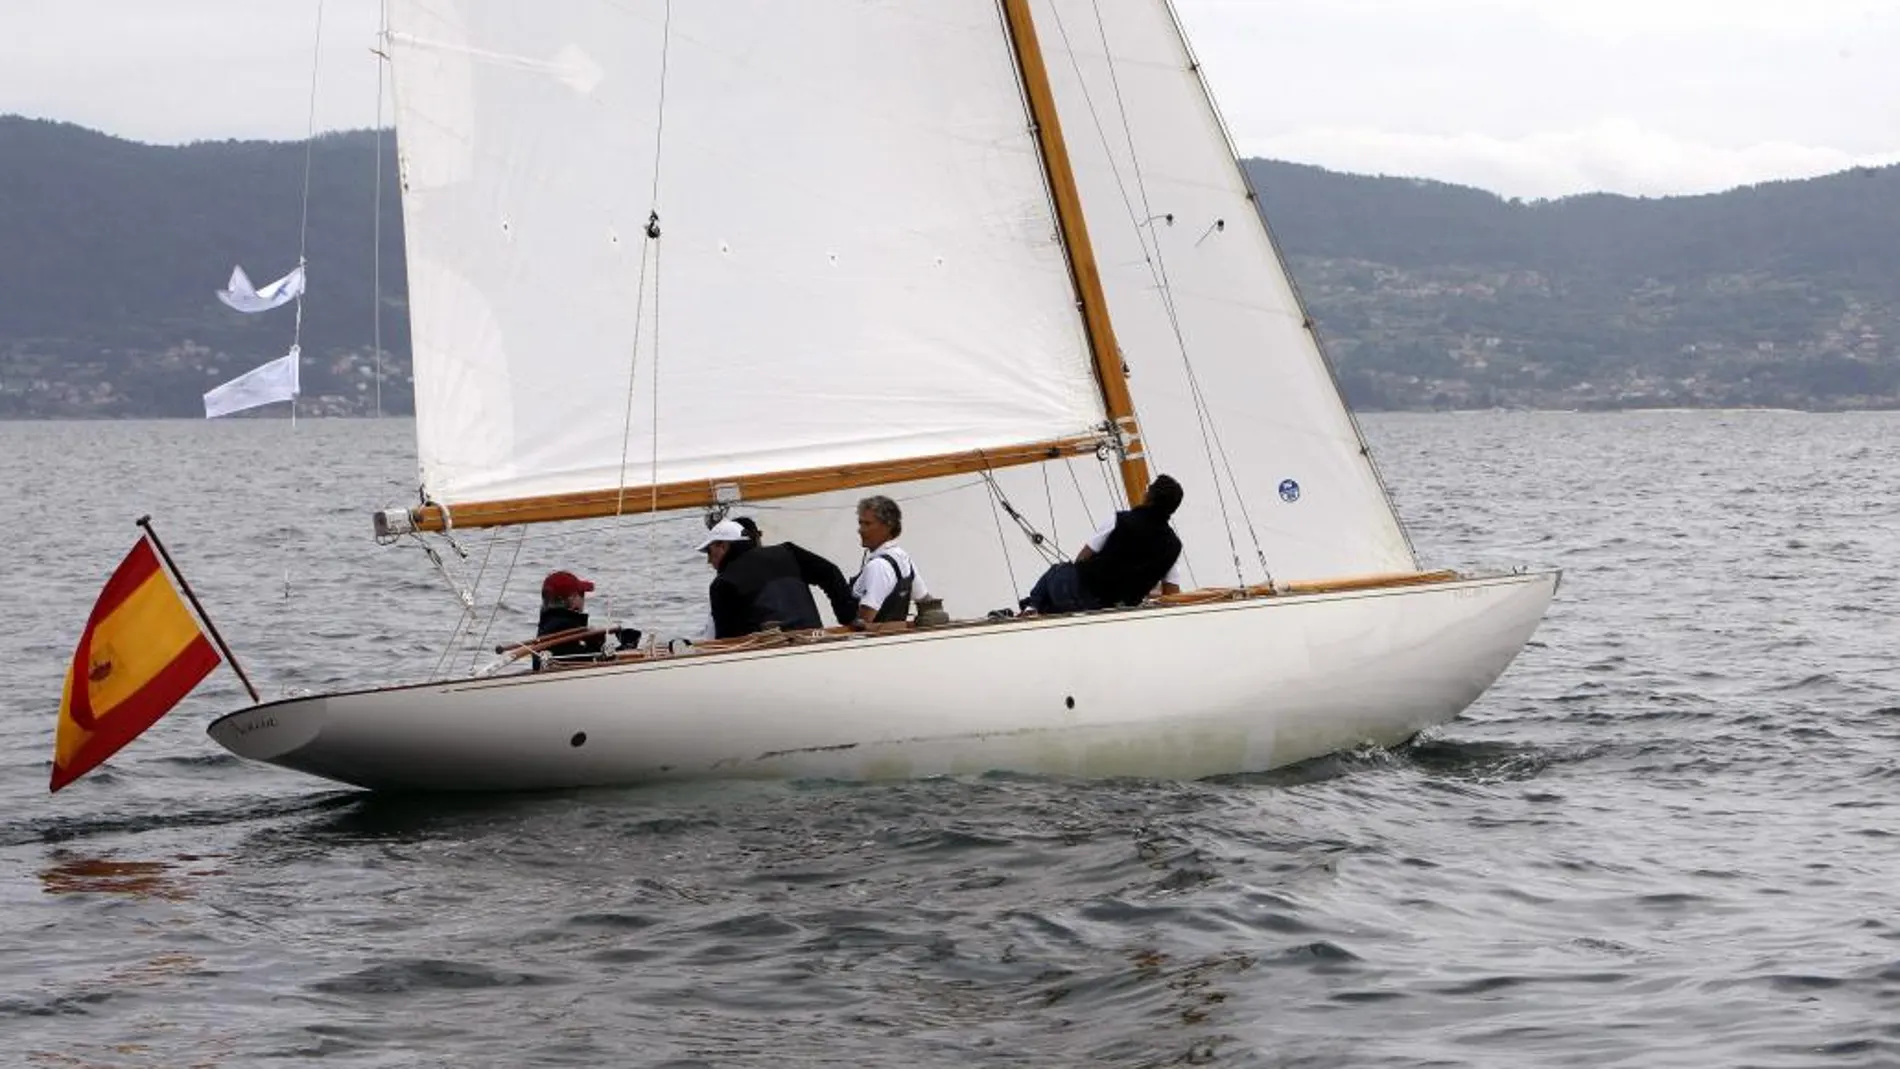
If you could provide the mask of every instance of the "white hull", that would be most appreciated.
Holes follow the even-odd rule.
[[[498,791],[723,778],[886,779],[1005,770],[1034,774],[1178,778],[1265,770],[1364,744],[1393,745],[1458,715],[1501,674],[1533,633],[1556,589],[1557,572],[1542,572],[1405,587],[1277,597],[1028,620],[554,672],[450,681],[278,701],[226,715],[208,728],[213,739],[241,756],[376,790]]]

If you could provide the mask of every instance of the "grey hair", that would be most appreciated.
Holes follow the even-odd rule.
[[[899,505],[891,498],[881,495],[873,495],[859,500],[857,507],[859,511],[869,511],[875,518],[889,527],[894,538],[902,534],[902,514]]]

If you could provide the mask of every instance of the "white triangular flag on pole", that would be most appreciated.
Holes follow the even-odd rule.
[[[214,418],[273,402],[294,400],[299,394],[299,377],[300,349],[293,345],[287,355],[259,366],[203,394],[207,418]]]
[[[268,284],[261,289],[254,289],[241,266],[234,267],[227,289],[217,291],[217,296],[228,306],[240,312],[255,313],[271,310],[290,302],[304,292],[304,268],[300,265],[288,274]]]

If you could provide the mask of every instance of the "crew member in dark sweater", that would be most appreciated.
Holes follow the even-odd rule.
[[[1183,500],[1183,490],[1176,480],[1166,474],[1158,476],[1147,490],[1142,504],[1118,514],[1094,534],[1072,562],[1057,563],[1044,573],[1021,604],[1037,613],[1075,612],[1115,606],[1138,606],[1158,585],[1162,594],[1178,593],[1182,577],[1179,562],[1182,546],[1169,521]]]
[[[785,630],[815,629],[824,627],[809,588],[816,585],[824,591],[839,622],[848,623],[855,615],[855,600],[841,570],[827,559],[788,542],[764,547],[752,541],[737,521],[724,520],[715,525],[698,547],[717,573],[708,590],[715,638],[731,638],[755,633],[770,624]]]

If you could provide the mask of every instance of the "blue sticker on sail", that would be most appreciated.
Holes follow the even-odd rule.
[[[1283,501],[1290,503],[1298,501],[1301,495],[1301,490],[1297,481],[1289,478],[1279,483],[1278,492]]]

